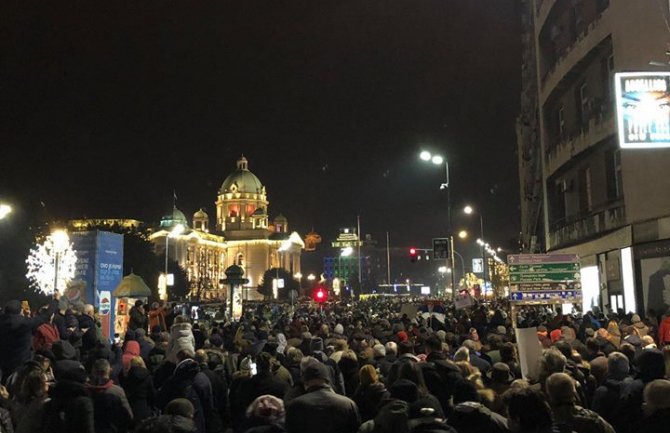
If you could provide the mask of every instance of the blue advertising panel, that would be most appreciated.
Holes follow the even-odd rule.
[[[73,232],[70,236],[77,258],[74,277],[65,292],[65,298],[71,306],[90,303],[97,308],[102,324],[102,330],[104,338],[111,338],[111,325],[114,319],[114,302],[111,294],[121,281],[123,277],[123,235],[104,231],[86,231],[84,232]]]
[[[95,290],[96,250],[96,231],[87,231],[85,232],[74,232],[69,235],[74,248],[77,259],[75,266],[75,275],[65,291],[64,296],[70,306],[74,306],[89,303],[95,305],[96,301]]]
[[[114,323],[114,314],[115,306],[111,294],[121,281],[123,277],[123,235],[109,232],[97,231],[95,293],[95,304],[98,308],[102,324],[103,335],[108,339],[111,335],[111,323]]]

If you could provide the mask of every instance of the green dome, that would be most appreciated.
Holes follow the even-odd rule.
[[[220,193],[226,193],[236,191],[234,192],[259,194],[262,192],[263,186],[261,182],[253,173],[248,170],[247,161],[243,156],[237,161],[237,169],[226,178],[222,184],[220,189]]]
[[[174,206],[171,213],[166,215],[161,218],[160,227],[163,228],[171,228],[181,223],[185,228],[188,227],[188,223],[184,213],[175,207]]]

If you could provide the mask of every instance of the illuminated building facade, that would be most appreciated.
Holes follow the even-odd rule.
[[[260,283],[264,272],[272,267],[281,267],[294,274],[300,274],[300,258],[304,244],[297,232],[289,232],[287,218],[280,214],[270,222],[268,214],[268,200],[265,186],[248,168],[248,160],[242,156],[237,162],[237,167],[223,182],[217,194],[215,218],[212,225],[209,216],[203,209],[196,211],[190,225],[182,211],[174,207],[172,212],[162,218],[159,228],[149,237],[154,243],[157,254],[165,255],[167,250],[169,260],[176,260],[186,271],[191,288],[191,296],[197,296],[203,299],[225,299],[225,287],[218,282],[225,277],[224,270],[234,264],[242,267],[249,282],[244,291],[245,299],[255,299],[259,297],[256,288]]]
[[[574,253],[580,255],[585,306],[599,305],[611,310],[646,312],[651,308],[659,314],[670,306],[670,272],[670,154],[669,149],[622,149],[618,134],[615,83],[616,73],[667,71],[668,19],[670,12],[668,3],[654,0],[585,0],[581,1],[523,0],[522,77],[521,111],[517,124],[522,223],[521,247],[526,252]],[[659,115],[668,116],[667,108],[659,106]]]

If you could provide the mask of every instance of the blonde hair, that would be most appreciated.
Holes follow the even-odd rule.
[[[135,356],[135,357],[131,359],[130,364],[131,367],[139,367],[146,368],[145,362],[141,356]]]

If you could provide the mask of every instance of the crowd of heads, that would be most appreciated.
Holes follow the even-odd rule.
[[[56,302],[29,316],[10,302],[0,317],[0,363],[3,385],[0,400],[0,432],[54,432],[72,428],[84,432],[284,432],[442,432],[512,432],[595,431],[625,433],[657,428],[670,422],[670,348],[663,334],[670,328],[670,316],[654,317],[603,313],[597,308],[583,314],[563,314],[554,307],[522,307],[517,316],[518,327],[535,327],[541,355],[536,359],[520,358],[508,303],[496,302],[460,309],[445,301],[387,297],[345,302],[330,302],[318,307],[310,304],[248,303],[239,322],[222,319],[223,315],[200,312],[196,319],[173,305],[136,303],[129,312],[128,330],[116,341],[104,338],[91,305],[73,311]]]

